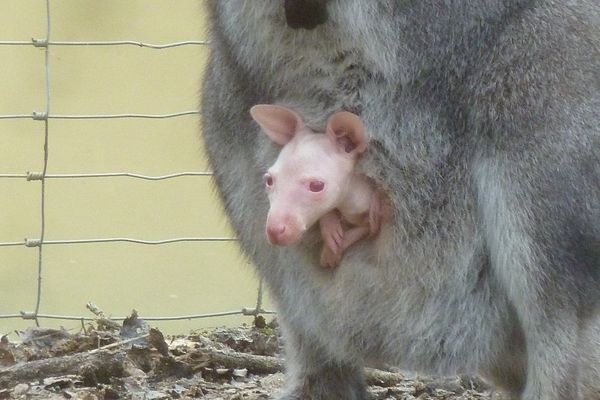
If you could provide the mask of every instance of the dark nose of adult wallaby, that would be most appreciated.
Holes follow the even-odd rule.
[[[328,0],[285,0],[284,3],[286,20],[288,27],[295,29],[305,29],[310,30],[326,22],[328,18],[327,7]]]

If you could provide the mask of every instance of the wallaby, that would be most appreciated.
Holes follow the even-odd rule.
[[[219,191],[242,246],[270,290],[285,337],[287,382],[278,399],[367,399],[362,366],[384,362],[422,373],[479,373],[517,400],[600,400],[600,3],[596,0],[417,0],[227,0],[207,0],[212,50],[205,74],[202,95],[203,136]],[[319,266],[322,243],[318,229],[308,230],[294,246],[273,246],[263,238],[269,203],[262,187],[264,171],[274,164],[281,149],[260,132],[248,111],[254,104],[283,104],[296,111],[315,132],[324,132],[329,116],[344,110],[358,115],[369,134],[368,149],[353,168],[384,190],[393,212],[373,242],[357,243],[346,250],[340,268],[325,269]]]

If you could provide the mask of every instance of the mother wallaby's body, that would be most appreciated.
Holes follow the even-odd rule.
[[[305,24],[311,29],[291,29],[286,22],[286,7],[295,2],[230,0],[209,2],[213,49],[203,90],[204,138],[222,197],[244,249],[255,262],[276,301],[287,342],[288,387],[280,399],[365,399],[361,366],[366,362],[386,362],[418,371],[481,373],[515,396],[526,400],[598,399],[600,356],[598,348],[600,277],[600,7],[595,0],[576,1],[408,1],[310,0],[311,6],[319,9],[318,22]],[[360,114],[370,134],[370,148],[358,166],[390,195],[395,214],[374,242],[360,243],[349,249],[340,268],[330,272],[318,266],[320,243],[316,230],[295,248],[270,247],[263,234],[268,204],[261,177],[277,156],[277,148],[260,135],[247,110],[256,103],[282,103],[299,111],[314,130],[322,130],[329,115],[342,109]],[[306,22],[302,19],[289,24],[297,28]]]

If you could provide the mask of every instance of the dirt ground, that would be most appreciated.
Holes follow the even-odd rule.
[[[135,313],[120,325],[100,317],[81,332],[75,333],[55,329],[31,328],[19,333],[19,342],[10,342],[5,335],[0,342],[0,399],[70,399],[93,400],[108,399],[157,400],[175,399],[238,400],[270,399],[282,385],[284,380],[281,341],[275,320],[268,324],[258,316],[253,327],[225,328],[166,338],[158,330],[153,329]],[[446,400],[503,399],[500,395],[491,391],[483,381],[472,377],[425,377],[390,369],[386,371],[367,368],[366,374],[372,399],[433,400]]]

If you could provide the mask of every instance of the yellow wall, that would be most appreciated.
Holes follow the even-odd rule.
[[[195,242],[152,246],[122,243],[69,245],[48,245],[44,247],[41,314],[90,315],[84,305],[91,300],[112,315],[122,316],[137,308],[141,316],[166,316],[232,310],[255,304],[257,285],[252,269],[240,254],[236,243],[204,243]],[[126,237],[156,240],[189,236],[232,236],[208,177],[186,177],[154,182],[123,178],[46,179],[46,240]],[[128,46],[51,46],[50,51],[51,91],[51,114],[115,114],[128,113],[161,114],[198,109],[201,72],[209,49],[205,46],[187,46],[158,50]],[[131,172],[152,175],[208,170],[199,139],[199,117],[194,115],[164,120],[132,119],[92,120],[50,120],[48,173]],[[207,38],[202,0],[51,0],[51,41],[87,41],[132,40],[158,44]],[[44,49],[29,46],[0,46],[0,115],[25,114],[46,109]],[[0,243],[40,237],[40,183],[16,179],[0,179]],[[37,248],[0,247],[0,315],[35,309],[37,277]],[[0,174],[18,174],[42,170],[44,122],[27,119],[0,120]],[[41,0],[1,0],[0,5],[0,42],[46,37],[46,3]],[[155,324],[170,332],[184,332],[195,327],[237,323],[248,319],[229,317],[188,322]],[[0,319],[0,333],[31,325],[31,321]],[[44,325],[79,326],[73,322],[41,320]]]

